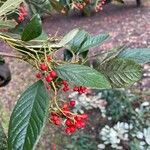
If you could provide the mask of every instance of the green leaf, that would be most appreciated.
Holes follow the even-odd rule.
[[[89,33],[83,30],[80,30],[76,35],[68,44],[70,48],[70,50],[76,53],[79,51],[82,46],[82,45],[87,39],[88,38],[90,37]]]
[[[93,37],[89,37],[83,44],[79,50],[79,53],[81,53],[88,50],[89,49],[96,46],[102,44],[107,38],[108,40],[109,34],[100,34],[98,35]]]
[[[109,88],[111,87],[108,81],[105,77],[104,75],[89,67],[81,65],[73,64],[66,64],[64,65],[58,66],[56,69],[58,76],[62,79],[67,80],[76,84],[97,89],[100,88]]]
[[[144,64],[150,62],[150,48],[138,48],[134,49],[126,49],[119,53],[118,57],[121,58],[126,58],[131,59],[135,61],[140,64]]]
[[[48,111],[49,105],[49,100],[48,95],[43,82],[41,80],[35,83],[26,90],[19,99],[14,109],[10,119],[8,135],[8,149],[11,150],[32,150],[35,146],[35,145],[38,141],[45,122]]]
[[[47,33],[44,32],[46,31],[42,31],[41,35],[36,38],[35,40],[43,41],[48,39],[48,37]]]
[[[36,38],[41,35],[42,31],[42,22],[40,17],[39,14],[34,15],[33,17],[27,25],[26,25],[22,34],[21,40],[24,41],[29,41],[35,38]]]
[[[63,46],[67,44],[69,42],[76,36],[79,31],[78,27],[77,29],[75,29],[71,30],[68,34],[66,34],[58,44],[59,46]]]
[[[1,123],[0,124],[0,150],[7,150],[7,138]]]
[[[56,0],[49,0],[52,6],[56,11],[61,12],[64,8],[65,7]]]
[[[136,82],[141,78],[142,72],[141,66],[137,63],[132,60],[124,59],[117,59],[115,58],[106,62],[101,66],[98,66],[100,67],[96,69],[102,71],[107,77],[110,81],[111,85],[115,88],[121,88],[129,86]]]
[[[6,15],[8,12],[12,11],[19,6],[20,3],[24,1],[25,0],[7,0],[0,8],[0,16]]]

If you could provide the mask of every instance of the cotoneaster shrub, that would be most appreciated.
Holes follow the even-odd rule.
[[[64,37],[51,37],[43,33],[42,22],[39,14],[35,14],[25,26],[22,32],[16,36],[7,32],[8,33],[1,32],[0,37],[5,43],[12,47],[14,53],[12,54],[0,53],[1,56],[7,56],[15,58],[30,64],[35,72],[35,77],[37,81],[27,89],[19,98],[10,118],[7,142],[7,146],[9,150],[26,150],[35,149],[35,148],[47,119],[48,119],[50,124],[54,124],[57,126],[62,126],[66,134],[72,134],[85,127],[89,117],[84,113],[74,112],[72,109],[76,104],[74,99],[70,99],[67,95],[72,91],[76,91],[79,95],[87,93],[89,89],[101,89],[122,88],[126,88],[139,80],[142,75],[142,64],[149,62],[149,57],[150,53],[149,49],[135,49],[121,48],[114,51],[93,56],[91,65],[89,62],[90,58],[88,56],[90,49],[101,44],[108,39],[109,34],[105,33],[101,33],[95,36],[90,35],[89,33],[81,29],[75,29],[66,34]],[[8,19],[7,15],[16,9],[22,1],[18,0],[15,1],[9,0],[0,7],[0,15],[3,20],[6,16],[6,20],[1,21],[4,22],[13,21]],[[22,21],[26,15],[26,11],[20,5],[18,20]],[[57,54],[62,50],[63,56],[62,60]]]

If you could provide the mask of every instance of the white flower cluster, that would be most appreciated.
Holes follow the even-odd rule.
[[[140,131],[139,130],[136,134],[136,136],[140,141],[140,150],[150,150],[150,127],[146,128],[144,128],[142,132]]]
[[[83,108],[87,110],[89,110],[95,108],[99,108],[102,114],[102,117],[106,117],[105,112],[106,114],[106,109],[107,101],[102,99],[101,98],[101,93],[98,94],[94,96],[87,96],[86,94],[82,94],[80,95],[76,92],[74,92],[70,94],[69,97],[70,98],[75,100],[76,102],[75,111],[78,111],[82,113],[84,112]]]
[[[100,137],[103,142],[104,140],[104,143],[103,144],[99,144],[98,146],[98,150],[100,150],[105,149],[106,145],[111,145],[111,147],[117,150],[122,150],[123,148],[120,144],[121,140],[123,141],[127,141],[129,140],[128,136],[130,135],[128,134],[129,132],[133,127],[133,125],[131,124],[129,124],[125,122],[119,122],[112,127],[109,127],[107,124],[105,127],[101,129],[100,133]]]

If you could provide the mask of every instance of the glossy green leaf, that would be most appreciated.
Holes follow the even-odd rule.
[[[68,34],[66,34],[58,44],[59,46],[63,46],[67,44],[69,42],[76,36],[79,31],[78,27],[77,29],[75,29],[71,30]]]
[[[83,43],[90,37],[89,33],[83,30],[80,30],[76,35],[68,44],[70,48],[70,50],[76,53],[79,52],[80,48],[81,48]]]
[[[30,21],[25,27],[21,37],[22,42],[23,41],[29,41],[36,38],[41,35],[42,31],[42,24],[41,19],[39,15],[40,14],[35,14],[37,15],[34,15],[32,19]]]
[[[97,89],[100,88],[109,88],[111,87],[108,81],[103,74],[89,67],[81,65],[73,64],[66,64],[64,65],[58,66],[56,69],[58,76],[62,79],[75,83],[75,84],[89,87]]]
[[[92,37],[87,38],[87,39],[80,48],[79,51],[79,53],[81,53],[88,50],[88,49],[92,48],[101,44],[107,39],[108,39],[109,35],[110,34],[99,34],[99,35]]]
[[[22,94],[17,103],[14,109],[10,119],[8,135],[8,149],[11,150],[32,150],[35,146],[39,139],[39,137],[44,126],[48,111],[49,104],[49,100],[48,95],[43,82],[39,80],[31,86]]]
[[[120,52],[118,56],[120,58],[124,58],[131,59],[137,62],[137,63],[144,64],[150,62],[150,48],[137,48],[133,49],[126,49]]]
[[[7,138],[1,123],[0,124],[0,150],[7,150]]]
[[[96,69],[102,71],[107,77],[110,81],[111,85],[116,88],[121,88],[129,86],[141,79],[142,74],[142,70],[140,65],[132,60],[124,59],[115,59],[117,58],[110,60],[106,62],[101,66],[98,66],[100,67]]]

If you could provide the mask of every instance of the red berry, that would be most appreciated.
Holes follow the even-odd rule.
[[[68,105],[69,104],[65,103],[63,105],[63,110],[68,110]]]
[[[55,124],[59,126],[60,124],[61,126],[61,121],[60,120],[56,120],[55,123]]]
[[[70,103],[69,101],[70,106],[74,107],[76,105],[76,101],[74,100],[70,100]]]
[[[51,118],[51,120],[55,121],[59,120],[59,117],[57,115],[53,115]]]
[[[68,86],[68,85],[67,81],[63,80],[62,83],[64,86]]]
[[[45,77],[45,79],[47,82],[51,82],[52,81],[52,77],[49,75]]]
[[[47,60],[50,62],[52,60],[52,56],[51,55],[47,55]]]
[[[56,71],[52,70],[50,73],[50,76],[53,78],[57,77],[57,75]]]
[[[82,113],[81,118],[86,119],[88,119],[88,115],[87,114],[83,114]]]
[[[70,133],[74,133],[76,131],[76,127],[74,126],[69,127],[70,129]]]
[[[40,79],[42,76],[42,74],[41,73],[37,73],[36,76],[36,78]]]
[[[73,89],[73,91],[78,91],[79,89],[76,85]]]
[[[43,71],[47,71],[48,69],[48,68],[47,64],[43,63],[44,64],[40,64],[40,69]]]
[[[68,127],[69,126],[73,125],[73,124],[72,120],[68,119],[67,119],[65,123]]]
[[[66,133],[69,134],[71,133],[71,131],[69,127],[68,126],[65,130]]]
[[[85,123],[84,122],[80,120],[81,121],[77,121],[76,126],[76,127],[80,129],[80,128],[84,128],[85,127]]]
[[[63,89],[64,92],[67,92],[69,89],[68,85],[67,87],[66,85]]]

